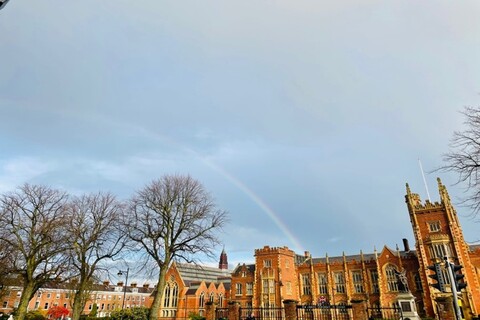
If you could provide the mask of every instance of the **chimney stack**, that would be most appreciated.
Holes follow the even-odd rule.
[[[404,238],[402,239],[403,241],[404,249],[406,252],[410,252],[409,243],[408,244],[408,239]]]

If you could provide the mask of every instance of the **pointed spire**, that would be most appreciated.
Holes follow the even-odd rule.
[[[220,257],[219,264],[219,269],[226,270],[228,269],[228,260],[227,255],[225,251],[225,248],[223,247]]]
[[[411,193],[411,191],[408,183],[406,183],[406,189],[407,195],[410,195]]]

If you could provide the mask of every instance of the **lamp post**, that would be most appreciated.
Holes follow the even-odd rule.
[[[122,310],[124,310],[126,295],[127,282],[128,282],[129,269],[128,267],[126,271],[119,270],[118,274],[116,275],[121,276],[122,276],[124,272],[126,275],[126,277],[124,286],[124,290],[122,306]]]

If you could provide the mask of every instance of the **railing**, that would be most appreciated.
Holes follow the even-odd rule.
[[[353,319],[352,306],[348,305],[298,305],[297,308],[297,316],[298,320],[348,320]]]
[[[367,308],[367,312],[369,319],[370,320],[382,319],[395,320],[402,320],[403,318],[402,309],[399,307],[375,307],[373,308]]]
[[[240,320],[285,320],[285,315],[284,308],[280,307],[264,307],[262,308],[240,308]]]

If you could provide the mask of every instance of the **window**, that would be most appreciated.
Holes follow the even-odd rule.
[[[133,288],[132,291],[132,293],[138,293],[138,288]]]
[[[275,293],[275,283],[274,279],[269,279],[269,293]]]
[[[8,306],[8,301],[4,301],[3,304],[3,308],[7,308]]]
[[[362,272],[360,271],[352,271],[352,276],[354,291],[356,293],[362,293],[364,292],[362,276]]]
[[[378,272],[375,270],[370,270],[370,275],[372,287],[372,293],[379,293],[378,276]]]
[[[335,284],[336,292],[339,293],[345,293],[345,280],[343,272],[336,272],[338,273],[334,273]]]
[[[317,274],[318,280],[318,288],[319,294],[327,294],[327,289],[328,291],[327,284],[327,277],[325,273],[319,273]]]
[[[303,295],[311,295],[311,286],[310,275],[308,274],[303,274],[301,275],[302,283],[302,291]]]
[[[414,276],[415,286],[417,291],[422,291],[422,287],[421,278],[419,273],[415,273]]]
[[[451,253],[449,244],[447,243],[433,243],[429,246],[430,254],[432,258],[432,259],[437,258],[442,259],[442,261],[444,257],[451,257]]]
[[[213,303],[214,301],[214,293],[210,293],[209,300],[209,301]]]
[[[40,305],[40,303],[41,302],[37,301],[35,303],[34,309],[38,309]]]
[[[249,295],[253,295],[253,283],[246,283],[246,294]]]
[[[222,294],[219,294],[218,299],[218,305],[221,309],[223,306],[223,304],[224,298]]]
[[[392,265],[390,265],[386,267],[385,272],[386,272],[387,286],[388,290],[392,292],[398,292],[398,283],[396,273],[396,268]]]
[[[269,287],[269,283],[268,279],[265,279],[261,282],[263,282],[263,293],[268,293]]]
[[[88,310],[92,310],[92,304],[89,304],[88,309]]]
[[[42,292],[40,290],[37,294],[37,298],[40,298],[42,296]]]
[[[205,300],[205,294],[203,292],[200,294],[199,301],[199,306],[200,308],[204,308]]]
[[[47,298],[51,298],[51,293],[47,293]]]
[[[58,292],[56,295],[56,299],[60,299],[60,294]]]
[[[44,309],[47,310],[49,306],[49,304],[47,301],[44,306]]]
[[[428,222],[429,231],[432,232],[437,232],[441,231],[441,226],[440,221],[435,221],[431,222]]]
[[[242,295],[242,284],[240,283],[236,283],[236,295]]]
[[[270,268],[271,266],[271,260],[269,259],[265,260],[264,261],[264,267]]]
[[[241,274],[242,277],[246,277],[247,276],[247,272],[246,271],[242,271]]]

